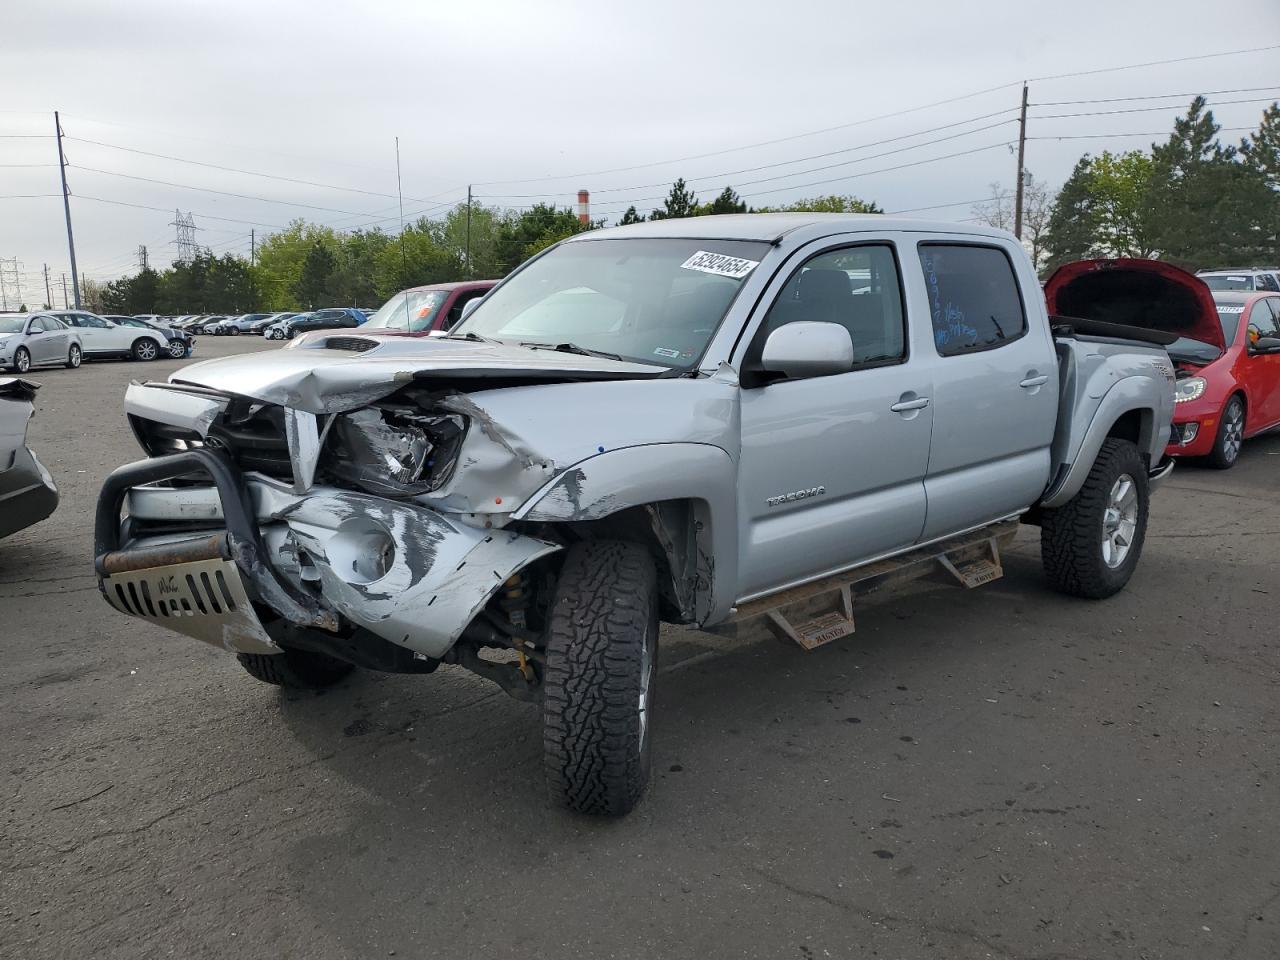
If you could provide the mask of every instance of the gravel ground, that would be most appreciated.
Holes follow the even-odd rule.
[[[652,790],[634,814],[619,822],[594,822],[548,806],[543,798],[538,711],[451,667],[421,678],[359,673],[323,695],[287,695],[250,679],[229,656],[115,613],[99,597],[90,569],[92,509],[103,475],[139,454],[120,410],[129,379],[163,377],[178,361],[45,370],[29,440],[60,483],[63,503],[51,519],[0,543],[0,692],[6,711],[0,747],[0,958],[90,958],[645,957],[1123,958],[1261,958],[1280,957],[1280,840],[1276,839],[1280,581],[1280,435],[1251,441],[1230,473],[1181,465],[1155,499],[1146,552],[1131,587],[1109,602],[1076,601],[1050,593],[1041,581],[1035,530],[1021,532],[1000,581],[975,591],[931,584],[861,605],[856,635],[809,654],[771,643],[737,647],[685,630],[665,633]],[[274,348],[255,338],[200,339],[200,357]]]

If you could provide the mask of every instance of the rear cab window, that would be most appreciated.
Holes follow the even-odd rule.
[[[926,287],[935,348],[940,356],[947,357],[997,348],[1024,335],[1028,329],[1026,316],[1013,266],[1006,252],[997,247],[963,244],[921,243],[918,250]]]

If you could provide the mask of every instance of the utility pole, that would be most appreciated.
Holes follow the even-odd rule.
[[[1028,101],[1028,85],[1024,82],[1022,89],[1019,135],[1017,158],[1017,174],[1015,198],[1015,215],[1014,234],[1021,241],[1022,233],[1024,189],[1024,166],[1026,135],[1026,128]]]
[[[75,250],[69,202],[69,194],[66,176],[66,163],[63,148],[63,133],[60,123],[59,111],[55,111],[55,122],[64,207],[72,277],[76,297],[75,304],[77,310],[81,308]]]
[[[251,227],[251,270],[249,276],[249,282],[250,302],[249,307],[251,311],[256,310],[257,305],[254,274],[256,267],[256,229]]]
[[[395,139],[397,185],[399,204],[400,236],[399,240],[402,262],[402,279],[407,285],[407,258],[404,235],[405,228],[404,221],[400,155],[399,139],[397,135]]]
[[[67,281],[66,275],[64,272],[61,276],[63,293],[64,295],[64,309],[69,309],[70,305],[68,300]],[[77,309],[79,305],[77,302]]]
[[[468,184],[466,216],[466,247],[465,260],[466,274],[469,280],[472,276],[471,245],[472,201],[472,186]]]
[[[43,266],[43,272],[46,291],[46,299],[45,303],[47,309],[53,309],[53,301],[50,288],[49,277],[49,270],[46,262]]]

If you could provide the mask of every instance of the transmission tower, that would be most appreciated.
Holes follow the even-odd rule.
[[[7,312],[10,308],[9,299],[11,294],[16,299],[15,308],[20,305],[22,296],[20,274],[20,265],[16,257],[8,259],[0,258],[0,308]]]
[[[191,263],[196,257],[199,251],[195,236],[196,227],[191,213],[182,214],[180,210],[175,210],[175,220],[169,224],[176,227],[176,244],[178,251],[175,261],[179,263]]]
[[[148,253],[146,245],[139,245],[137,251],[139,270],[144,273],[149,268]]]

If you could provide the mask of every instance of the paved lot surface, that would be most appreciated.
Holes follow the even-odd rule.
[[[1042,586],[1034,530],[1021,534],[1003,580],[974,592],[934,585],[862,606],[857,636],[810,654],[771,643],[728,650],[712,639],[674,630],[666,639],[652,793],[624,822],[593,822],[547,806],[542,795],[538,711],[451,667],[421,679],[363,673],[321,696],[287,696],[250,679],[230,657],[116,614],[97,595],[90,568],[92,506],[103,474],[139,454],[121,413],[122,388],[133,377],[159,378],[182,364],[165,361],[44,372],[30,439],[61,485],[64,502],[51,520],[0,543],[0,700],[5,708],[0,749],[0,957],[11,958],[735,957],[1032,958],[1274,958],[1280,955],[1280,781],[1276,764],[1280,735],[1280,436],[1251,442],[1231,473],[1181,466],[1157,498],[1145,556],[1130,590],[1102,604],[1063,599]],[[271,348],[256,339],[201,339],[202,356]]]

